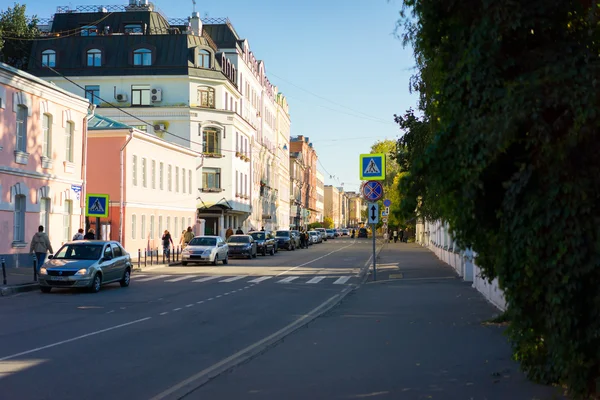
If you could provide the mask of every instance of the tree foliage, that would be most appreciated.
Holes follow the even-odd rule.
[[[0,61],[8,64],[23,70],[27,69],[28,61],[31,50],[31,40],[39,35],[39,31],[37,27],[38,20],[36,16],[30,18],[26,16],[26,5],[20,5],[16,2],[13,8],[8,7],[6,11],[0,12]]]
[[[334,223],[333,218],[329,217],[324,217],[323,222],[322,224],[324,228],[329,229],[333,228]]]
[[[396,120],[406,133],[399,144],[398,161],[406,175],[399,186],[424,216],[447,220],[459,244],[472,247],[478,254],[478,264],[489,279],[497,277],[508,302],[511,325],[508,331],[515,355],[530,378],[540,382],[567,384],[574,397],[583,397],[595,391],[595,381],[600,375],[600,163],[599,117],[600,101],[600,6],[591,0],[534,0],[527,2],[504,0],[459,1],[453,0],[406,0],[399,25],[405,40],[413,46],[418,70],[410,86],[420,94],[419,107],[424,116],[418,119],[411,110]]]

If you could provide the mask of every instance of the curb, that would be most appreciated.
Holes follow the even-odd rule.
[[[39,284],[37,283],[30,283],[32,284],[27,284],[11,286],[3,287],[0,288],[0,296],[8,296],[13,294],[32,291],[40,289],[39,288]]]
[[[360,284],[361,285],[366,282],[367,279],[370,273],[371,268],[373,263],[373,262],[370,257],[369,259],[365,265],[361,270],[359,274]],[[387,241],[383,241],[383,242],[377,250],[376,248],[376,253],[375,257],[377,258],[385,246]]]

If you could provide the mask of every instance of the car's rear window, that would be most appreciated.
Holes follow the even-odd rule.
[[[288,237],[290,236],[290,232],[288,231],[277,231],[276,234],[277,237]]]
[[[216,246],[216,238],[198,237],[197,238],[193,238],[189,243],[189,245],[196,246]]]
[[[265,235],[264,232],[257,232],[249,234],[256,240],[263,240],[265,239]]]

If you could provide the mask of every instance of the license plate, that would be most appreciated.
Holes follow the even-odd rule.
[[[54,281],[67,281],[68,279],[68,277],[58,276],[51,276],[50,279]]]

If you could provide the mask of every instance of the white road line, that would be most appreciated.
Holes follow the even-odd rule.
[[[230,294],[229,292],[228,292],[223,294],[226,296]]]
[[[131,276],[130,274],[130,279],[136,279],[142,277],[146,277],[149,275],[145,274],[132,274]]]
[[[334,284],[344,284],[352,277],[348,276],[343,276],[334,281]]]
[[[176,312],[177,311],[179,311],[183,308],[176,308],[172,310]]]
[[[201,304],[205,301],[198,301],[197,304]]]
[[[262,277],[261,277],[248,281],[250,283],[259,283],[268,279],[270,279],[273,277],[271,276],[264,276]]]
[[[326,257],[337,252],[341,251],[346,248],[352,246],[352,244],[350,244],[336,250],[319,257],[314,259],[310,261],[299,265],[282,272],[280,274],[276,275],[278,277],[296,269],[310,264]]]
[[[314,284],[318,283],[322,280],[328,277],[326,276],[317,276],[307,281],[307,284]]]
[[[243,288],[246,289],[250,288],[250,286],[246,286],[246,287]]]
[[[215,298],[219,298],[223,296],[222,295],[219,295],[215,296]]]
[[[194,304],[189,304],[185,306],[188,308],[194,306]]]
[[[207,300],[207,301],[211,301],[215,298],[210,298],[208,299]]]
[[[237,276],[226,279],[219,281],[221,283],[231,282],[242,279],[247,277],[247,275],[242,275],[244,276]]]
[[[172,275],[156,275],[158,276],[153,276],[146,278],[138,280],[138,282],[145,282],[159,279],[166,278],[170,277]]]
[[[131,325],[149,320],[152,317],[145,317],[137,320],[103,329],[58,342],[44,346],[39,347],[29,350],[18,353],[0,358],[0,361],[4,361],[43,350],[79,340],[106,332],[114,330]]]
[[[204,282],[220,278],[224,277],[222,276],[210,276],[206,277],[192,281],[193,282]]]
[[[163,312],[159,314],[162,316],[168,314],[168,312]]]
[[[187,275],[185,276],[184,276],[172,279],[167,280],[164,282],[176,282],[184,280],[198,277],[200,275]]]
[[[277,282],[278,283],[289,283],[298,278],[300,277],[296,276],[292,276],[283,279]]]

